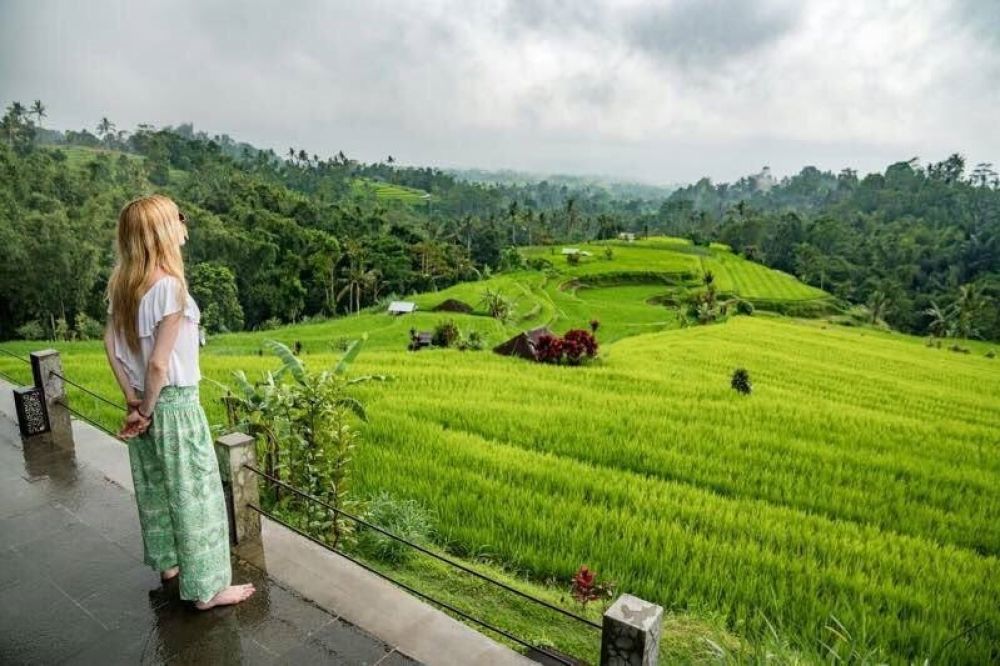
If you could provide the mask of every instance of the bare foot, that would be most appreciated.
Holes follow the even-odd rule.
[[[176,566],[161,572],[161,580],[165,582],[170,580],[176,577],[179,573],[179,567]]]
[[[255,592],[255,586],[251,583],[248,584],[236,585],[230,586],[222,590],[207,602],[195,601],[195,607],[200,610],[207,610],[216,606],[237,604],[248,598]]]

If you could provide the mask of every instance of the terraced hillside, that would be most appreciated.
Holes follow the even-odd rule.
[[[301,342],[310,367],[332,364],[338,344],[368,331],[371,339],[355,370],[393,374],[394,381],[362,390],[372,419],[356,459],[356,492],[363,495],[382,490],[419,501],[436,512],[440,542],[461,553],[482,553],[537,580],[566,579],[583,562],[617,582],[619,589],[655,600],[672,611],[698,617],[717,617],[732,631],[756,641],[774,630],[809,659],[835,638],[830,628],[845,627],[849,652],[894,662],[988,663],[1000,660],[1000,394],[1000,361],[986,356],[988,345],[968,343],[969,355],[933,348],[910,336],[766,314],[731,317],[721,324],[683,327],[662,296],[697,288],[704,270],[711,270],[724,291],[759,302],[827,301],[823,293],[716,248],[696,248],[670,238],[614,247],[609,261],[598,244],[578,266],[545,248],[530,248],[525,255],[552,260],[552,268],[507,274],[414,297],[422,311],[397,318],[377,312],[269,331],[216,336],[202,353],[204,375],[227,384],[234,369],[253,375],[275,366],[274,359],[256,355],[264,339]],[[446,317],[497,342],[525,327],[547,324],[560,331],[599,319],[600,361],[584,367],[549,366],[477,351],[405,351],[409,328],[428,329]],[[111,396],[116,391],[98,343],[63,344],[67,373]],[[502,291],[517,302],[514,321],[504,324],[478,313],[469,315],[426,311],[448,297],[476,305],[485,288]],[[737,366],[749,370],[754,392],[746,397],[730,389],[730,376]],[[216,386],[206,381],[201,395],[212,420],[223,420]],[[74,393],[74,403],[109,421],[115,416]],[[15,360],[0,358],[0,371],[24,373]],[[3,344],[19,353],[38,345]]]

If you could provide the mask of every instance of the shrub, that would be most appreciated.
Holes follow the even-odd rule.
[[[612,247],[606,246],[604,251],[604,255],[606,260],[613,260],[614,255],[614,251]]]
[[[996,357],[996,353],[995,350],[991,349],[986,352],[985,356],[988,358],[992,359]]]
[[[752,391],[752,385],[748,371],[743,368],[737,368],[732,375],[731,383],[731,387],[738,392],[744,395],[749,395]]]
[[[566,254],[566,258],[567,262],[571,265],[578,265],[580,262],[580,254],[575,252],[573,253]]]
[[[511,246],[502,251],[500,259],[500,269],[504,271],[511,271],[523,269],[525,265],[525,261],[523,257],[516,247]]]
[[[485,346],[485,340],[481,333],[477,330],[472,330],[463,338],[459,341],[458,348],[463,351],[481,351]]]
[[[259,330],[272,330],[277,328],[283,325],[283,323],[278,317],[272,317],[262,322],[258,326]]]
[[[451,347],[460,337],[460,332],[456,324],[451,320],[447,320],[438,323],[433,331],[432,342],[435,346],[444,347]]]
[[[587,603],[601,599],[609,600],[613,597],[615,584],[610,582],[599,582],[595,573],[586,566],[582,564],[571,580],[570,595],[585,608]]]
[[[753,304],[749,301],[745,300],[739,300],[736,304],[736,309],[737,313],[741,315],[752,316],[754,313],[754,308]]]
[[[46,339],[46,336],[44,328],[38,320],[30,320],[16,329],[17,336],[22,339],[29,340],[42,340]]]
[[[567,362],[572,365],[577,365],[582,362],[584,357],[593,358],[597,352],[598,344],[594,337],[590,332],[580,329],[575,329],[567,332],[563,337],[563,342],[562,346],[563,354]]]
[[[367,521],[395,535],[416,543],[428,543],[434,532],[433,517],[423,506],[414,500],[399,500],[384,491],[369,500],[364,517]],[[380,561],[396,565],[404,564],[415,554],[414,549],[371,528],[360,525],[357,531],[356,547],[364,555]]]
[[[533,257],[527,261],[528,268],[535,270],[545,270],[554,268],[552,262],[547,259],[540,257]]]
[[[562,339],[557,336],[549,335],[543,335],[538,340],[535,347],[535,356],[537,361],[545,363],[558,363],[562,357]]]
[[[539,338],[535,347],[535,359],[540,362],[557,364],[564,361],[571,365],[578,365],[586,358],[592,358],[597,355],[598,344],[592,333],[581,329],[574,329],[567,332],[564,336],[544,335]]]
[[[103,337],[104,331],[102,324],[83,312],[78,312],[75,318],[75,326],[79,339],[84,340],[99,339]]]
[[[494,291],[490,289],[486,289],[483,293],[480,301],[480,305],[484,306],[490,316],[501,321],[507,321],[513,314],[513,303],[499,291]]]

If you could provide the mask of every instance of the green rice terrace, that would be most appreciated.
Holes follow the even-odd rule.
[[[664,656],[668,662],[790,662],[995,663],[1000,659],[1000,371],[989,344],[963,341],[968,354],[925,344],[925,340],[850,322],[834,298],[785,274],[743,259],[720,246],[700,247],[679,239],[655,238],[646,241],[582,244],[571,261],[560,246],[523,248],[528,268],[413,296],[417,312],[393,317],[382,308],[273,330],[212,336],[201,355],[204,376],[231,387],[237,369],[254,379],[277,366],[277,358],[261,348],[266,339],[302,344],[301,358],[311,370],[332,366],[348,342],[367,333],[369,339],[350,372],[389,374],[391,382],[362,385],[356,392],[370,415],[355,457],[354,494],[367,498],[381,491],[422,504],[435,515],[434,545],[556,603],[580,611],[567,592],[569,579],[583,563],[624,591],[665,606]],[[597,634],[450,577],[432,564],[402,566],[396,575],[543,644],[596,661]],[[491,348],[524,330],[544,326],[560,334],[597,320],[598,358],[580,366],[551,365],[490,353]],[[60,343],[67,375],[109,397],[118,393],[100,342]],[[466,337],[475,330],[487,340],[482,351],[430,348],[409,352],[410,330],[429,331],[450,318]],[[685,299],[703,289],[709,272],[729,314],[703,326],[684,314]],[[70,387],[74,407],[110,427],[117,425],[115,412]],[[504,294],[514,305],[506,322],[489,316],[480,301],[487,290]],[[204,380],[201,399],[211,422],[225,422],[218,384]],[[26,382],[30,372],[17,360],[0,356],[0,371]],[[743,396],[729,386],[735,368],[749,371],[753,392]],[[472,313],[431,311],[449,298],[472,306]],[[11,342],[2,347],[23,355],[45,343]],[[753,304],[752,315],[736,314],[740,300]],[[597,618],[602,610],[592,603],[583,613]]]

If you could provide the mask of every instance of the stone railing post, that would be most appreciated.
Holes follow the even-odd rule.
[[[64,449],[73,450],[74,446],[71,417],[68,400],[65,390],[65,385],[61,377],[63,373],[59,351],[48,349],[30,353],[30,358],[35,387],[41,389],[46,407],[49,430],[46,436],[52,444]]]
[[[659,606],[627,594],[622,594],[604,614],[603,621],[600,666],[656,666],[658,661],[660,637],[662,629],[663,609]]]
[[[248,502],[259,507],[258,481],[257,475],[244,467],[244,463],[256,467],[256,443],[253,437],[240,432],[236,432],[218,437],[215,442],[215,448],[220,467],[220,473],[226,497],[231,536],[233,545],[241,545],[246,542],[259,540],[261,531],[260,514],[247,506]]]

